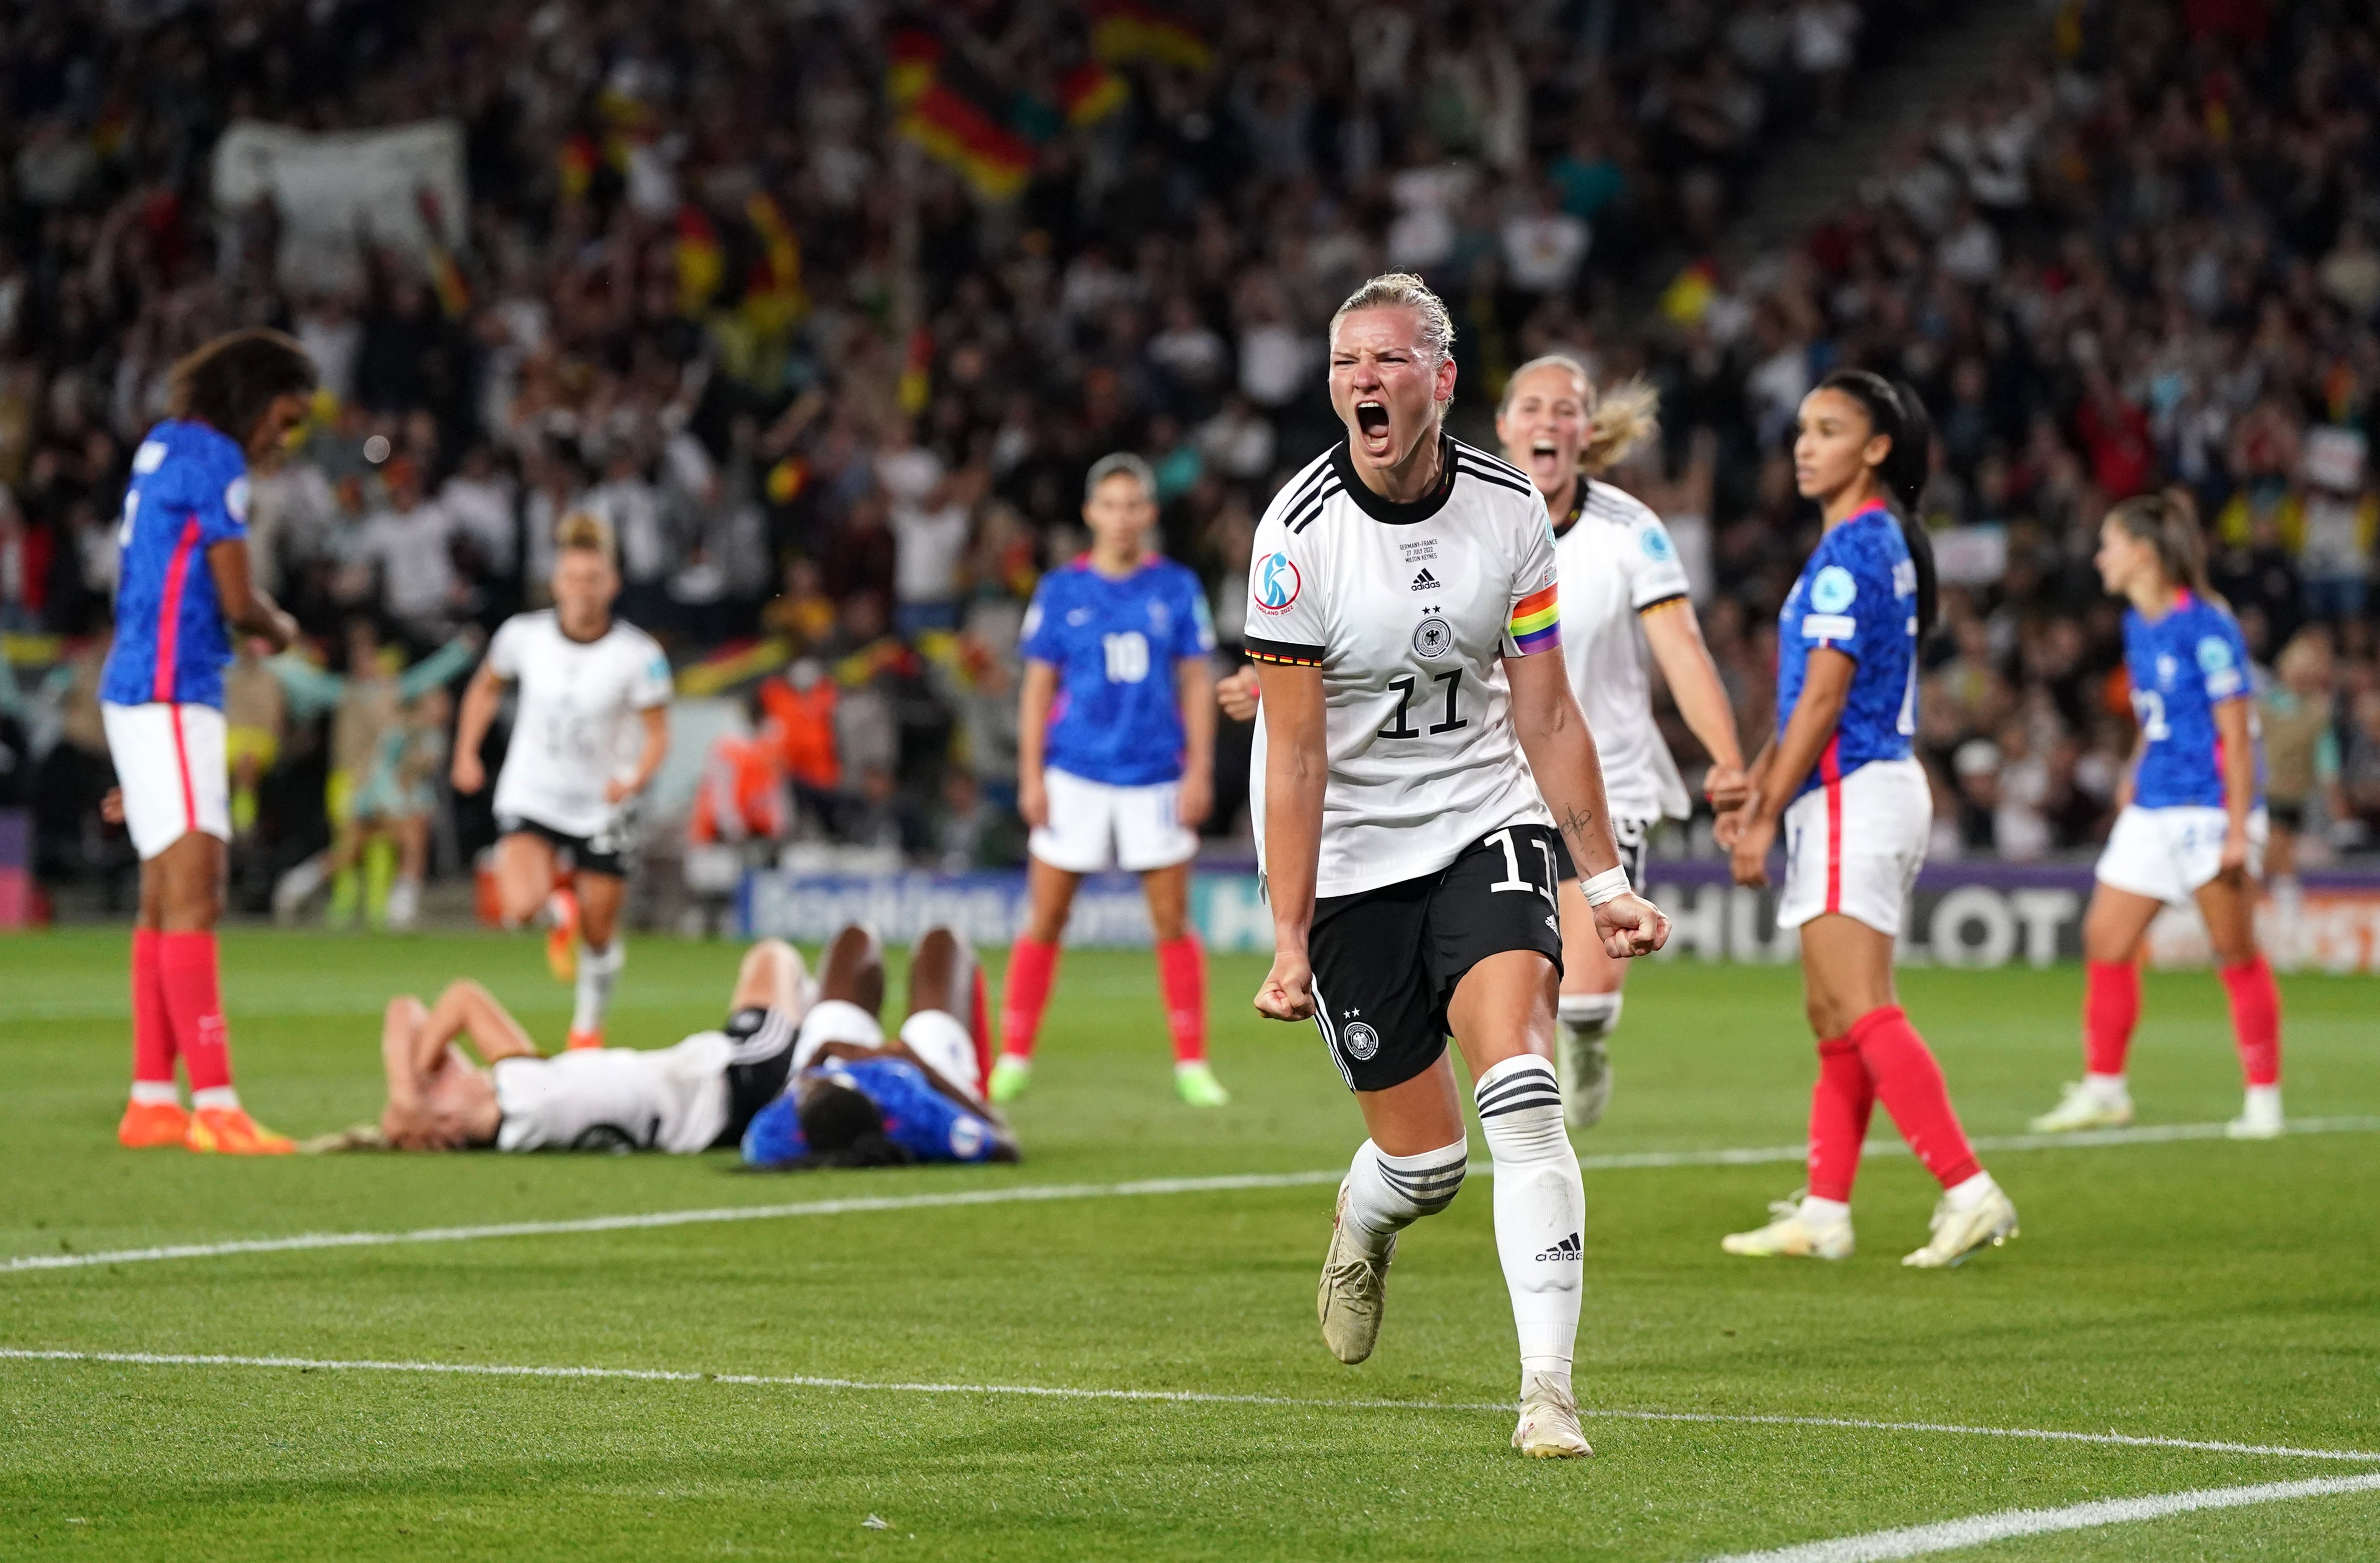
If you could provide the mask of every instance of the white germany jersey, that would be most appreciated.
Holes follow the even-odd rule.
[[[516,616],[503,625],[490,645],[486,663],[500,678],[518,683],[517,712],[492,806],[497,816],[531,820],[568,836],[596,837],[613,825],[619,810],[603,797],[606,782],[632,775],[642,749],[640,713],[669,702],[673,688],[666,656],[650,636],[616,619],[604,635],[590,642],[575,641],[564,633],[551,610]]]
[[[1500,459],[1442,436],[1445,478],[1427,498],[1402,506],[1362,486],[1343,443],[1300,471],[1274,498],[1256,533],[1245,648],[1257,660],[1320,667],[1325,690],[1329,767],[1316,894],[1349,895],[1437,873],[1478,838],[1513,822],[1551,823],[1514,734],[1503,658],[1557,649],[1556,560],[1548,516],[1526,476]],[[1251,805],[1262,857],[1266,743],[1261,721],[1251,763]]]
[[[723,1032],[699,1032],[667,1049],[580,1049],[541,1058],[520,1056],[501,1059],[491,1068],[500,1115],[497,1146],[500,1151],[649,1149],[687,1154],[707,1149],[725,1128],[730,1108],[726,1074],[735,1048]]]
[[[1572,684],[1595,739],[1611,815],[1620,819],[1689,818],[1692,800],[1651,712],[1650,653],[1638,617],[1651,608],[1687,598],[1688,581],[1674,547],[1657,514],[1642,502],[1613,485],[1589,480],[1581,485],[1575,515],[1556,525],[1562,649]]]

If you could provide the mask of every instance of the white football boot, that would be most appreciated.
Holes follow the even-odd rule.
[[[1995,1184],[1980,1200],[1963,1209],[1955,1208],[1947,1192],[1937,1203],[1930,1223],[1931,1238],[1925,1245],[1903,1257],[1902,1264],[1908,1267],[1937,1268],[1956,1266],[1982,1246],[1999,1246],[2019,1235],[2018,1212],[2004,1191]]]
[[[2031,1130],[2037,1133],[2056,1133],[2125,1127],[2133,1121],[2134,1110],[2127,1090],[2119,1085],[2112,1090],[2087,1081],[2065,1084],[2059,1104],[2053,1110],[2031,1119]]]
[[[1538,1382],[1522,1398],[1519,1420],[1512,1439],[1512,1446],[1526,1457],[1537,1459],[1566,1459],[1590,1456],[1593,1452],[1581,1429],[1574,1396],[1565,1387]]]
[[[1721,1248],[1728,1253],[1757,1257],[1788,1256],[1839,1260],[1852,1256],[1856,1243],[1850,1219],[1828,1223],[1806,1223],[1802,1217],[1802,1203],[1805,1191],[1798,1191],[1793,1197],[1769,1204],[1773,1219],[1761,1228],[1724,1236]]]
[[[1331,1239],[1318,1287],[1318,1313],[1326,1344],[1341,1362],[1354,1365],[1366,1360],[1375,1348],[1384,1310],[1386,1276],[1397,1240],[1392,1233],[1377,1259],[1366,1253],[1353,1237],[1346,1213],[1347,1189],[1342,1182],[1338,1196]]]

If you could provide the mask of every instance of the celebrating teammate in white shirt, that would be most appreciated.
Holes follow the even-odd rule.
[[[1460,1101],[1444,1044],[1451,1031],[1463,1053],[1496,1173],[1495,1227],[1522,1352],[1521,1416],[1512,1442],[1528,1456],[1586,1455],[1570,1381],[1582,1286],[1584,1193],[1552,1066],[1561,954],[1555,886],[1556,821],[1587,879],[1584,893],[1609,954],[1618,959],[1658,948],[1669,932],[1661,913],[1632,894],[1610,831],[1596,753],[1560,657],[1554,543],[1544,507],[1524,473],[1442,433],[1456,374],[1448,312],[1417,277],[1392,274],[1361,287],[1331,321],[1330,393],[1348,435],[1279,492],[1257,530],[1245,644],[1258,665],[1264,712],[1251,774],[1277,949],[1256,1007],[1276,1020],[1315,1019],[1370,1131],[1342,1186],[1318,1300],[1325,1342],[1343,1362],[1362,1362],[1374,1349],[1397,1232],[1453,1199],[1469,1160]]]
[[[456,733],[451,780],[457,792],[477,793],[486,782],[480,749],[508,681],[520,685],[516,716],[493,801],[500,833],[496,869],[501,917],[516,927],[546,909],[550,919],[548,956],[557,980],[577,983],[570,1047],[601,1047],[603,1013],[625,953],[616,925],[624,896],[632,805],[666,757],[672,679],[666,656],[650,636],[611,617],[620,585],[610,528],[582,512],[557,525],[552,609],[515,617],[501,627],[466,693]],[[556,886],[563,867],[575,871],[575,890]]]
[[[1637,381],[1598,400],[1582,365],[1560,354],[1524,363],[1508,382],[1496,426],[1507,458],[1527,472],[1553,520],[1560,591],[1561,653],[1601,763],[1611,828],[1633,884],[1643,884],[1646,847],[1664,818],[1690,818],[1690,797],[1652,715],[1648,646],[1689,727],[1712,758],[1703,790],[1721,812],[1742,802],[1747,787],[1731,704],[1701,633],[1679,556],[1658,517],[1641,501],[1597,478],[1656,430],[1657,392]],[[1599,1121],[1611,1091],[1606,1038],[1619,1023],[1626,966],[1604,954],[1568,855],[1558,849],[1564,946],[1558,1058],[1567,1122],[1581,1129]]]

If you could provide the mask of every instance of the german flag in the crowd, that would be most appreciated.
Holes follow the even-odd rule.
[[[586,197],[600,162],[600,152],[593,139],[581,130],[573,134],[565,140],[557,154],[557,172],[562,194],[567,199],[577,200]]]
[[[1201,72],[1212,65],[1212,53],[1200,32],[1159,6],[1136,0],[1088,0],[1093,49],[1100,59],[1113,63],[1148,58]]]
[[[894,69],[905,90],[912,90],[895,128],[932,156],[959,171],[986,199],[1005,200],[1021,192],[1034,163],[1034,148],[1008,122],[1006,92],[958,53],[946,51],[927,68],[924,47],[914,43]]]
[[[449,319],[459,319],[468,311],[472,298],[467,281],[444,242],[442,204],[434,192],[426,186],[417,189],[416,202],[424,228],[426,242],[424,257],[431,285],[443,310]]]
[[[1060,97],[1065,118],[1070,125],[1081,127],[1098,123],[1120,109],[1129,94],[1123,79],[1098,60],[1087,60],[1066,73],[1060,82]]]
[[[924,409],[930,396],[930,368],[933,358],[933,340],[931,332],[921,324],[911,331],[906,346],[904,366],[897,385],[897,400],[903,411],[915,415]]]
[[[747,198],[744,213],[761,246],[747,274],[743,307],[758,330],[767,333],[784,328],[808,311],[801,274],[802,263],[798,238],[771,196],[763,190]]]
[[[674,253],[680,312],[690,316],[698,313],[718,292],[725,275],[725,255],[714,223],[699,205],[686,201],[676,214]]]
[[[888,68],[886,85],[888,96],[895,105],[906,106],[931,86],[947,49],[941,39],[925,26],[906,25],[895,29],[887,42]]]

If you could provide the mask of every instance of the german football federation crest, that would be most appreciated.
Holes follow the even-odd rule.
[[[1375,1056],[1378,1049],[1378,1038],[1377,1032],[1366,1023],[1359,1020],[1348,1024],[1342,1032],[1342,1047],[1349,1056],[1359,1062],[1367,1061]]]
[[[1446,620],[1439,617],[1432,616],[1423,619],[1415,631],[1412,643],[1415,653],[1426,659],[1435,659],[1444,654],[1454,644],[1451,630]]]

